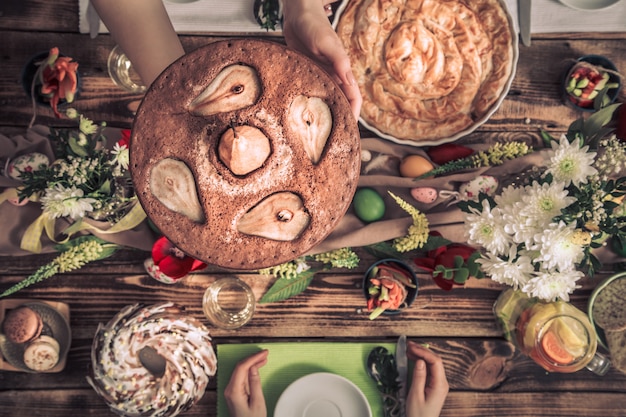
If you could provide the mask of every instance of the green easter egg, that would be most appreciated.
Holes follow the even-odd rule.
[[[362,188],[357,190],[353,199],[353,205],[355,213],[359,219],[365,222],[371,222],[379,220],[385,215],[385,204],[383,199],[379,193],[370,188]]]

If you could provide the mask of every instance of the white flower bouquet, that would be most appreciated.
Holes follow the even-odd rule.
[[[22,241],[22,248],[34,252],[40,252],[40,236],[45,231],[51,240],[57,241],[53,233],[57,219],[64,218],[73,224],[62,231],[68,238],[81,231],[96,231],[106,233],[115,233],[131,229],[145,219],[145,213],[136,202],[137,198],[133,191],[128,167],[129,161],[129,145],[130,131],[122,130],[120,139],[112,146],[106,147],[107,138],[104,133],[105,123],[97,124],[72,109],[68,109],[67,116],[78,122],[78,129],[50,129],[49,139],[55,148],[56,159],[52,163],[19,172],[19,179],[23,185],[17,189],[18,199],[41,202],[42,214],[25,232]],[[104,231],[88,220],[104,222],[112,227]]]
[[[577,287],[577,281],[587,274],[591,276],[600,265],[592,250],[603,245],[608,238],[624,239],[626,235],[626,210],[622,203],[626,190],[626,179],[621,173],[626,166],[626,144],[617,139],[607,127],[618,104],[602,109],[591,115],[587,120],[579,119],[572,124],[567,133],[557,140],[544,132],[543,137],[550,146],[542,151],[544,163],[528,173],[520,183],[509,185],[493,197],[481,194],[477,200],[458,203],[465,212],[465,229],[469,244],[482,246],[481,256],[477,261],[485,274],[495,281],[520,290],[530,296],[549,301],[560,299],[569,302],[569,296]]]
[[[35,273],[0,293],[0,298],[10,295],[22,289],[58,274],[78,269],[90,262],[107,258],[123,245],[106,240],[108,236],[133,229],[146,219],[145,213],[138,202],[132,186],[129,170],[129,150],[130,130],[121,130],[119,139],[111,146],[106,146],[105,123],[96,124],[73,109],[68,109],[66,115],[78,123],[78,128],[51,129],[48,137],[54,149],[54,159],[51,163],[44,154],[45,161],[38,160],[37,164],[28,163],[11,168],[12,177],[22,183],[15,190],[19,205],[28,201],[41,204],[41,214],[23,233],[20,244],[21,249],[36,253],[42,250],[41,238],[44,231],[55,246],[55,250],[62,252],[49,263],[40,267]],[[63,225],[56,223],[60,219],[64,220]]]

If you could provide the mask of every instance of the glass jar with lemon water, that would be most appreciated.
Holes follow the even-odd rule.
[[[597,352],[597,336],[587,316],[581,311],[569,303],[562,301],[547,302],[534,298],[530,298],[520,291],[507,289],[499,296],[494,305],[494,313],[506,339],[515,344],[518,348],[546,370],[552,372],[570,373],[585,368],[599,375],[604,375],[610,367],[610,361]]]

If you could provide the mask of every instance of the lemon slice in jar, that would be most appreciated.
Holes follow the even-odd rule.
[[[569,317],[557,317],[552,321],[551,329],[557,336],[560,340],[562,345],[573,357],[577,358],[582,356],[586,353],[588,341],[584,338],[585,330],[581,323],[576,320]]]

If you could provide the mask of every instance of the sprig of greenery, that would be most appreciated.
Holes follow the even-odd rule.
[[[428,239],[429,227],[428,221],[425,215],[417,209],[393,193],[389,192],[389,193],[399,206],[411,216],[413,220],[413,224],[409,227],[405,236],[393,240],[393,247],[399,252],[408,252],[412,250],[420,248],[425,244]]]
[[[432,273],[433,278],[441,275],[442,279],[450,280],[459,285],[463,285],[469,277],[483,278],[484,274],[480,268],[480,265],[475,261],[481,257],[480,251],[477,251],[468,257],[467,261],[464,260],[462,256],[454,256],[454,266],[450,268],[440,264],[436,265],[435,269]]]
[[[326,269],[335,268],[346,268],[351,269],[357,267],[360,260],[357,254],[349,248],[342,248],[315,255],[309,255],[272,267],[260,270],[259,273],[269,275],[273,275],[278,278],[261,299],[259,303],[265,303],[281,301],[301,293],[306,290],[316,273]],[[310,266],[305,261],[312,261],[321,263],[321,265]]]
[[[62,245],[57,245],[56,249],[62,251],[58,256],[49,263],[40,267],[36,272],[25,279],[7,289],[0,294],[0,298],[11,295],[23,289],[43,281],[54,276],[58,273],[64,273],[79,269],[88,263],[102,259],[112,255],[120,246],[107,242],[94,236],[84,236],[72,240]]]
[[[483,167],[500,165],[507,161],[526,155],[532,152],[532,148],[523,142],[515,141],[495,144],[485,151],[481,151],[464,158],[449,162],[433,169],[430,171],[414,179],[417,180],[431,177],[439,175],[444,175],[463,170]]]

